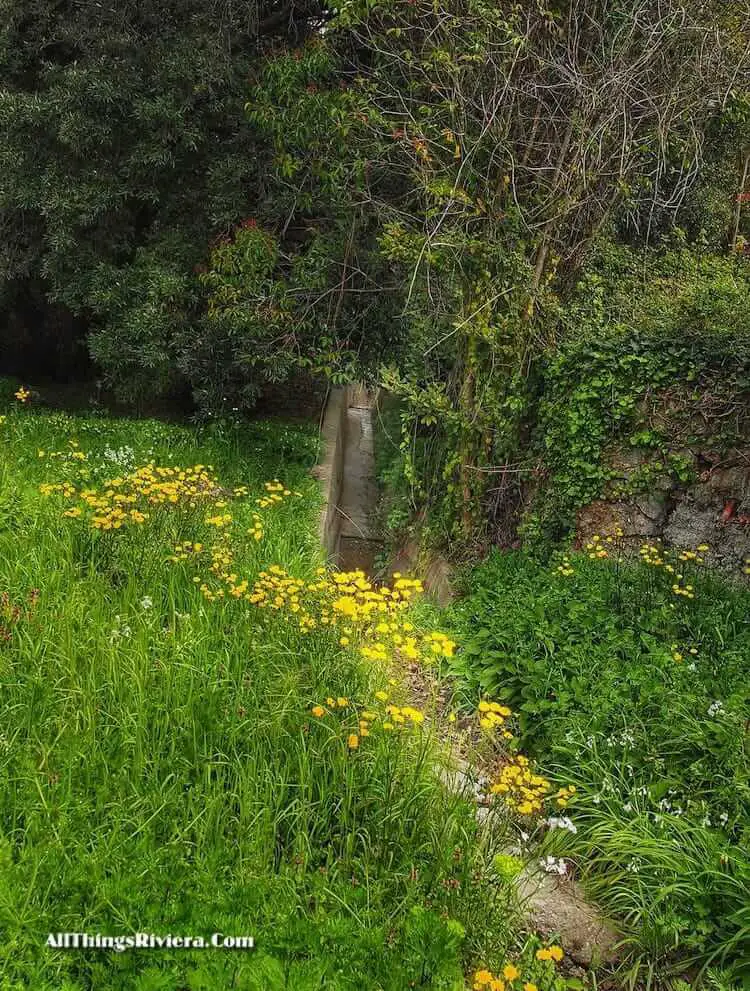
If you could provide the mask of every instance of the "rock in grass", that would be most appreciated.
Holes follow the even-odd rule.
[[[586,899],[580,885],[573,879],[549,875],[533,868],[528,868],[522,872],[517,881],[518,892],[528,924],[536,931],[545,936],[555,935],[565,949],[567,955],[577,963],[587,967],[595,967],[614,962],[617,958],[617,944],[620,937],[611,923],[604,915],[598,906]]]

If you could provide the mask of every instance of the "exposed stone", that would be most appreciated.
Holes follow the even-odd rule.
[[[678,504],[664,530],[664,539],[675,548],[694,548],[704,543],[711,549],[704,555],[706,563],[739,576],[746,560],[750,557],[750,525],[736,515],[727,522],[722,522],[720,508],[715,504],[708,507],[689,498]]]
[[[428,561],[425,573],[425,588],[441,607],[446,605],[453,599],[453,590],[451,584],[453,569],[446,559],[439,555],[432,555]]]
[[[382,549],[382,543],[374,540],[367,540],[341,535],[339,539],[336,566],[343,571],[362,571],[368,575],[372,575],[376,569],[376,560]]]
[[[382,538],[377,526],[376,511],[378,496],[375,474],[372,411],[370,406],[362,405],[363,397],[361,390],[358,401],[360,405],[354,406],[350,397],[346,415],[343,476],[342,488],[337,509],[341,519],[341,537],[365,541],[376,541]]]
[[[338,549],[341,517],[337,511],[343,482],[347,400],[347,389],[336,389],[331,391],[323,417],[322,430],[323,453],[321,461],[310,472],[321,483],[323,500],[319,524],[319,532],[320,542],[329,556],[335,559]]]
[[[599,500],[588,505],[579,512],[577,532],[579,542],[586,542],[595,534],[612,533],[616,527],[621,527],[624,537],[642,539],[659,535],[667,517],[667,507],[664,499],[656,496],[649,498],[644,497],[639,500],[639,504],[622,501],[613,502],[605,500]]]
[[[621,473],[624,478],[628,477],[634,470],[638,468],[647,461],[642,449],[635,447],[617,447],[610,452],[609,461],[610,467],[616,472]]]
[[[750,496],[750,466],[734,466],[733,467],[715,468],[708,473],[707,484],[711,490],[722,495],[735,497],[739,499],[744,499]]]
[[[487,789],[488,781],[484,776],[476,774],[468,763],[454,756],[451,766],[438,768],[438,778],[446,789],[454,793],[469,797],[479,803]],[[479,816],[479,809],[487,809],[480,805],[478,811]]]
[[[323,427],[324,454],[322,461],[312,472],[322,482],[324,502],[320,520],[320,539],[331,560],[344,570],[360,569],[371,575],[374,570],[375,559],[382,549],[382,539],[377,527],[376,511],[378,492],[374,477],[374,456],[371,406],[375,398],[363,387],[352,386],[346,389],[332,390],[324,416]]]
[[[750,457],[747,452],[734,451],[730,463],[720,462],[718,455],[698,455],[696,464],[706,466],[696,483],[684,486],[664,478],[658,478],[649,492],[628,498],[596,500],[580,510],[577,525],[577,543],[585,543],[595,534],[611,533],[617,526],[622,529],[625,540],[631,547],[639,542],[658,538],[678,550],[693,549],[705,543],[711,549],[704,554],[705,563],[740,578],[750,555]],[[643,453],[619,449],[611,455],[611,465],[625,480],[643,464]]]
[[[423,575],[424,589],[441,607],[446,605],[455,597],[451,583],[453,569],[450,563],[441,555],[431,552],[420,558],[420,548],[417,540],[409,540],[398,550],[388,569],[391,573],[395,571],[408,574],[419,572]]]
[[[534,865],[528,865],[516,879],[517,894],[527,925],[542,936],[559,938],[569,958],[586,967],[596,967],[616,961],[619,936],[615,927],[596,904],[587,899],[580,885],[573,879],[547,874]],[[486,800],[488,780],[468,762],[453,754],[450,763],[438,770],[440,780],[447,789],[475,802],[477,820],[486,830],[503,829],[497,809]],[[520,853],[519,849],[508,849],[507,853],[517,857]]]
[[[559,938],[567,953],[574,961],[587,967],[597,967],[614,961],[617,957],[618,933],[612,924],[603,914],[600,908],[586,899],[579,884],[571,879],[551,875],[528,868],[520,876],[517,883],[518,891],[528,923],[540,934]]]
[[[718,506],[716,493],[709,484],[699,484],[691,487],[689,498],[698,509],[711,509],[711,516],[716,518]],[[686,501],[683,498],[682,502]]]
[[[702,544],[710,544],[716,538],[717,514],[715,508],[709,507],[702,501],[699,503],[684,501],[679,504],[671,516],[664,533],[669,542],[680,548],[695,547]]]
[[[663,526],[668,516],[669,505],[669,501],[665,493],[657,492],[650,492],[636,497],[634,501],[634,507],[639,515],[649,521],[650,525],[657,528]]]

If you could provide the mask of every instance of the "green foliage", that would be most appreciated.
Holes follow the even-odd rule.
[[[487,379],[483,399],[487,433],[486,462],[502,466],[510,460],[522,424],[529,423],[514,468],[527,487],[520,530],[528,547],[545,551],[573,531],[579,509],[596,498],[628,498],[644,492],[678,490],[696,480],[699,453],[743,450],[749,428],[746,398],[750,389],[750,343],[743,315],[750,313],[750,284],[747,261],[700,255],[687,249],[650,253],[644,260],[629,249],[604,244],[564,307],[558,307],[559,329],[554,344],[545,348],[527,378],[504,379],[502,371]],[[406,398],[399,446],[392,441],[396,431],[393,422],[380,448],[391,455],[384,469],[391,499],[400,492],[399,505],[414,511],[430,506],[422,533],[442,545],[459,535],[460,491],[454,479],[461,415],[437,380],[420,391],[393,375]],[[508,543],[503,519],[487,521],[491,533]],[[627,459],[633,463],[624,476],[617,459]],[[524,501],[520,498],[509,509],[519,517]],[[482,499],[486,514],[493,504],[490,493]],[[650,276],[643,284],[644,264]],[[406,484],[395,483],[400,472]]]
[[[261,58],[261,38],[304,36],[318,11],[313,3],[281,19],[275,2],[234,5],[223,0],[153,3],[127,2],[97,7],[11,0],[4,4],[0,38],[0,124],[4,137],[0,158],[0,209],[3,215],[3,242],[0,251],[0,309],[15,314],[23,327],[33,323],[38,349],[63,350],[58,336],[68,332],[53,319],[58,311],[77,314],[76,333],[90,329],[91,349],[105,376],[126,399],[169,391],[186,381],[198,389],[204,386],[199,324],[203,305],[193,267],[205,261],[210,240],[234,228],[255,201],[264,170],[262,150],[244,118],[249,76]],[[16,358],[33,370],[35,357],[27,351]],[[56,372],[73,376],[81,370],[69,363]]]
[[[676,228],[687,241],[701,251],[721,253],[728,248],[745,252],[750,234],[750,216],[746,206],[738,208],[737,195],[743,192],[743,178],[747,181],[748,175],[745,171],[745,157],[750,151],[750,96],[740,85],[732,87],[720,105],[712,109],[707,122],[700,172],[677,204],[663,210],[637,211],[635,216],[626,216],[623,227],[626,234],[642,243],[655,244],[665,238],[671,238]],[[674,173],[680,172],[675,153],[673,160]]]
[[[523,554],[495,554],[465,576],[465,597],[452,608],[453,627],[463,645],[452,667],[470,704],[482,695],[505,701],[517,713],[521,746],[564,783],[574,783],[579,790],[569,812],[578,831],[552,830],[545,841],[553,854],[570,856],[600,898],[624,919],[632,956],[665,967],[719,961],[741,973],[749,958],[747,902],[741,893],[750,873],[750,774],[748,665],[750,634],[746,621],[750,594],[721,582],[692,561],[679,561],[680,585],[694,585],[694,599],[673,593],[674,574],[657,565],[624,563],[606,541],[612,560],[590,560],[587,553],[569,554],[563,562],[544,565]]]
[[[225,237],[211,249],[207,266],[202,266],[200,276],[207,310],[196,332],[189,329],[175,338],[179,365],[189,380],[197,383],[195,396],[203,409],[248,411],[253,406],[263,382],[281,382],[303,368],[336,383],[353,378],[356,355],[340,340],[333,340],[312,305],[306,313],[302,308],[301,292],[318,293],[325,288],[331,265],[325,236],[317,236],[307,246],[304,255],[282,258],[278,239],[249,217],[231,237]]]
[[[267,170],[258,205],[258,216],[264,228],[277,231],[281,263],[273,292],[249,270],[246,279],[248,293],[265,300],[264,319],[274,318],[273,306],[283,308],[283,323],[272,345],[277,353],[287,349],[294,361],[316,369],[338,384],[358,378],[373,379],[386,354],[396,359],[401,353],[408,328],[399,311],[401,292],[379,247],[378,236],[382,226],[381,204],[371,198],[388,183],[388,170],[373,171],[372,162],[384,154],[384,141],[375,128],[380,118],[361,79],[354,85],[340,50],[330,41],[317,40],[291,52],[282,52],[266,59],[255,76],[246,109],[250,123],[266,147]]]
[[[258,75],[247,110],[273,153],[262,217],[283,229],[287,266],[309,251],[320,266],[295,270],[287,284],[294,349],[314,356],[320,330],[345,356],[325,368],[375,377],[401,400],[400,456],[396,460],[407,497],[392,514],[401,527],[404,501],[415,516],[428,509],[425,533],[438,543],[466,542],[486,530],[486,516],[517,515],[523,489],[543,474],[555,476],[549,510],[527,518],[525,532],[547,542],[569,527],[577,506],[599,492],[608,478],[602,449],[636,412],[637,402],[659,377],[626,358],[586,374],[589,381],[564,389],[556,367],[557,347],[585,312],[588,321],[575,340],[611,338],[607,272],[593,301],[582,288],[561,306],[579,258],[618,200],[658,200],[650,172],[663,144],[645,119],[632,122],[640,137],[626,148],[628,176],[594,202],[578,176],[593,147],[610,154],[597,138],[587,142],[588,119],[575,95],[576,127],[566,133],[558,127],[561,107],[547,108],[532,65],[543,64],[556,73],[556,45],[565,38],[564,16],[558,10],[477,4],[468,9],[417,4],[359,3],[342,5],[324,38],[270,60]],[[678,35],[658,22],[646,89],[666,86],[677,101],[687,99],[691,113],[705,92],[686,97],[696,80],[677,66],[686,55]],[[634,16],[625,6],[613,21],[592,10],[593,33],[625,63],[633,54],[613,26]],[[670,172],[670,182],[682,175],[695,134],[676,121],[668,136],[670,152],[684,163]],[[697,325],[721,320],[714,294],[700,300],[698,293],[680,317]],[[710,27],[721,26],[716,67],[737,45],[735,20],[722,14]],[[512,497],[497,496],[492,474],[506,467],[518,478]],[[603,105],[622,97],[606,67],[597,64]],[[496,91],[515,92],[491,114],[475,94]],[[724,274],[714,271],[726,312],[731,304],[729,265]],[[569,436],[564,436],[553,409],[570,401]],[[688,478],[690,468],[658,452],[675,478]],[[552,147],[559,150],[558,170],[535,167]],[[518,519],[490,523],[512,540]],[[634,262],[629,273],[631,313],[637,286]],[[623,174],[622,144],[615,141],[618,175]],[[521,126],[508,107],[527,107]],[[518,69],[519,48],[532,53]],[[577,358],[572,344],[567,356],[573,369]],[[332,322],[328,295],[336,297]],[[537,445],[528,450],[536,426]],[[618,394],[609,403],[608,385]]]
[[[269,143],[273,155],[268,182],[273,191],[273,201],[263,205],[281,215],[292,209],[302,216],[318,217],[321,206],[325,207],[327,222],[357,221],[359,211],[352,199],[353,192],[364,193],[366,184],[366,157],[368,144],[373,151],[377,146],[366,133],[367,120],[377,120],[377,111],[369,107],[362,88],[346,84],[344,60],[334,46],[324,41],[309,41],[303,48],[273,54],[259,66],[246,108],[249,120]]]
[[[197,287],[193,279],[184,272],[184,263],[191,255],[191,247],[175,238],[165,238],[161,243],[137,250],[129,264],[121,268],[102,262],[91,275],[89,306],[106,318],[106,324],[91,334],[89,344],[92,355],[114,383],[120,396],[132,403],[150,396],[168,394],[176,389],[182,381],[179,365],[175,362],[175,341],[193,335],[190,323],[190,303],[197,300]]]
[[[750,388],[750,338],[743,315],[750,313],[750,273],[746,262],[699,255],[685,250],[647,256],[648,285],[642,285],[643,262],[628,250],[608,247],[585,276],[564,311],[562,339],[558,348],[547,353],[540,368],[540,394],[534,440],[547,474],[525,523],[525,534],[532,543],[555,541],[572,530],[578,508],[606,494],[621,496],[627,490],[608,484],[618,476],[607,457],[616,443],[643,449],[645,461],[629,480],[629,492],[651,488],[657,480],[679,485],[693,478],[693,458],[684,448],[726,451],[743,444],[747,428],[741,400]],[[740,418],[716,416],[718,409],[737,408],[739,402]],[[704,400],[711,401],[711,416],[701,415]]]
[[[287,618],[260,612],[243,599],[209,602],[194,581],[204,566],[172,560],[176,540],[217,541],[201,509],[152,517],[140,529],[98,532],[61,516],[62,505],[38,492],[45,481],[96,487],[141,465],[180,466],[211,463],[222,485],[216,499],[240,485],[249,491],[230,502],[238,538],[234,566],[252,582],[271,562],[313,582],[321,557],[317,541],[318,488],[308,475],[318,449],[317,431],[273,422],[216,421],[195,430],[152,422],[41,413],[11,401],[2,382],[3,420],[0,424],[0,860],[0,987],[87,991],[94,988],[209,991],[219,987],[400,991],[407,987],[460,991],[466,966],[480,954],[496,958],[512,938],[510,888],[499,884],[490,866],[497,847],[478,842],[474,807],[461,796],[447,795],[431,769],[436,744],[429,731],[412,737],[374,733],[351,753],[333,720],[314,722],[309,707],[329,694],[365,701],[387,681],[323,627],[305,634]],[[106,933],[249,934],[258,942],[253,952],[190,951],[82,952],[48,949],[46,933],[68,930]],[[247,538],[264,480],[277,475],[304,495],[268,510],[262,542]]]
[[[216,406],[219,399],[245,409],[252,406],[257,395],[259,375],[253,376],[252,369],[259,363],[265,364],[273,378],[274,358],[276,375],[284,378],[284,369],[295,363],[297,355],[283,335],[282,327],[284,315],[280,305],[282,289],[274,280],[274,272],[278,259],[278,246],[271,235],[258,230],[254,220],[248,220],[233,238],[225,238],[211,250],[207,269],[200,275],[209,304],[197,347],[195,340],[188,341],[185,353],[192,379],[201,382],[199,394],[203,406]],[[269,355],[274,339],[282,343]]]
[[[0,120],[6,140],[0,153],[0,201],[5,223],[0,262],[0,301],[30,335],[29,324],[41,324],[46,340],[84,333],[107,380],[129,400],[190,385],[204,410],[248,409],[265,381],[282,381],[302,366],[341,382],[357,377],[383,380],[404,399],[403,439],[432,432],[442,463],[413,451],[405,463],[417,504],[432,503],[448,540],[480,528],[488,487],[486,467],[518,462],[536,417],[537,362],[557,338],[559,295],[612,204],[653,190],[652,172],[665,142],[685,163],[668,174],[681,176],[705,122],[699,117],[741,62],[737,23],[716,4],[696,5],[690,42],[655,10],[644,21],[623,4],[610,16],[591,4],[591,32],[567,40],[565,9],[507,4],[349,3],[325,10],[313,1],[282,10],[275,2],[238,7],[229,3],[118,4],[116,9],[55,6],[9,2],[0,38]],[[632,102],[620,85],[629,68],[644,74],[638,85],[655,93],[652,104],[681,108],[669,121]],[[564,69],[570,54],[584,72],[595,66],[591,106],[581,104],[574,74]],[[716,129],[743,134],[742,94],[733,92]],[[712,55],[710,73],[690,71],[700,34]],[[628,141],[592,107],[622,108]],[[274,243],[274,265],[259,269],[251,245]],[[632,37],[654,42],[647,61],[633,55]],[[619,181],[590,188],[586,177],[616,175]],[[598,52],[612,49],[613,64],[600,64]]]
[[[360,367],[402,398],[403,469],[415,509],[429,507],[441,540],[467,539],[480,529],[492,466],[509,466],[521,458],[536,414],[537,361],[555,341],[560,288],[627,181],[659,159],[664,133],[687,161],[697,131],[676,118],[668,124],[635,110],[618,82],[631,71],[643,71],[642,88],[664,93],[663,105],[680,105],[699,129],[693,113],[717,83],[725,59],[737,43],[729,19],[696,9],[696,29],[716,44],[716,74],[708,78],[685,69],[696,39],[671,30],[655,11],[649,29],[625,4],[611,17],[593,4],[590,32],[568,40],[565,12],[544,6],[443,4],[418,3],[348,3],[340,7],[324,37],[298,51],[281,53],[262,68],[248,107],[251,120],[271,145],[273,158],[262,216],[284,230],[292,261],[323,229],[329,262],[311,303],[308,281],[289,280],[303,321],[330,293],[337,297],[332,328],[328,305],[324,333],[340,338],[339,320],[350,330],[345,347],[356,351]],[[559,68],[571,58],[593,79],[597,107],[621,102],[628,138],[624,146],[618,127],[607,128],[581,101],[571,73]],[[621,176],[617,183],[589,189],[584,173]],[[633,59],[632,36],[652,46],[647,63]],[[598,52],[612,48],[617,69],[600,61]],[[541,65],[551,74],[545,87],[537,85]]]

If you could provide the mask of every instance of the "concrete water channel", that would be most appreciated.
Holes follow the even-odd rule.
[[[316,473],[323,485],[324,507],[321,516],[321,540],[332,562],[342,570],[362,570],[370,577],[375,569],[375,561],[383,546],[383,536],[377,521],[378,491],[375,475],[373,422],[377,398],[376,394],[359,385],[332,391],[327,404],[323,425],[324,457]]]

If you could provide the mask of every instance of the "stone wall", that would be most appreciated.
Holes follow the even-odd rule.
[[[626,540],[636,544],[657,538],[678,549],[690,549],[706,543],[710,549],[704,556],[707,564],[737,576],[745,575],[750,557],[750,453],[736,452],[734,457],[704,468],[694,482],[678,484],[665,479],[655,482],[647,492],[626,498],[597,500],[582,509],[578,516],[577,537],[579,543],[585,543],[593,534],[609,532],[616,526],[620,526]],[[623,470],[623,478],[626,482],[628,473]]]

